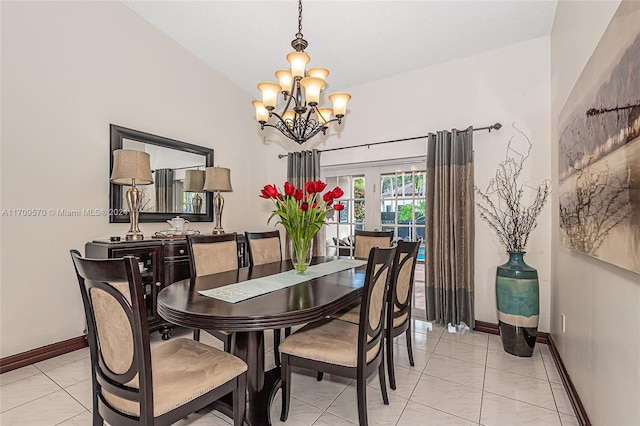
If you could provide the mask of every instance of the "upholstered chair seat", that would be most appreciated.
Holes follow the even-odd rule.
[[[231,394],[234,426],[241,426],[244,420],[247,364],[240,358],[194,340],[178,337],[151,349],[142,281],[137,260],[133,256],[106,260],[84,259],[77,250],[72,250],[71,255],[75,267],[85,311],[91,362],[93,426],[107,424],[115,426],[147,425],[151,426],[170,425],[207,406],[226,395]]]
[[[239,269],[239,261],[237,249],[237,236],[235,232],[228,234],[202,235],[188,235],[187,238],[189,254],[191,277],[197,277]],[[231,350],[233,334],[224,330],[205,330],[210,334],[223,341],[225,351],[230,352]],[[200,332],[198,329],[194,331],[194,340],[199,340]]]
[[[372,247],[390,247],[393,237],[393,231],[366,231],[356,230],[354,233],[354,258],[366,259]]]
[[[406,344],[410,365],[414,365],[412,349],[411,322],[411,300],[413,289],[416,261],[420,243],[399,241],[393,264],[386,306],[385,337],[386,343],[387,365],[390,387],[396,389],[393,353],[393,339],[403,333],[406,334]],[[331,315],[330,317],[352,324],[358,324],[360,316],[360,305]],[[318,373],[318,379],[322,380],[322,374]]]
[[[281,376],[282,402],[281,421],[286,421],[288,416],[292,391],[291,376],[291,367],[294,366],[356,379],[357,398],[359,425],[364,426],[368,425],[366,390],[367,386],[366,379],[377,372],[379,377],[381,391],[384,404],[389,404],[385,380],[383,343],[384,335],[384,309],[391,267],[396,248],[372,248],[368,257],[359,320],[357,324],[329,318],[308,324],[287,337],[280,346],[281,358]]]
[[[194,340],[177,337],[151,350],[151,366],[153,381],[154,411],[154,417],[158,417],[204,394],[233,379],[248,370],[245,362],[228,353],[217,350]],[[121,398],[105,390],[102,395],[113,407],[124,413],[138,417],[140,413],[139,403]],[[139,388],[138,375],[126,385],[134,388]]]
[[[283,258],[282,253],[280,233],[277,229],[273,231],[259,232],[245,232],[245,237],[248,249],[249,266],[252,267],[275,262],[281,262]],[[274,354],[276,366],[280,366],[280,360],[278,348],[281,340],[281,329],[274,329],[273,333],[274,339]],[[285,337],[290,334],[292,328],[288,327],[285,330]]]

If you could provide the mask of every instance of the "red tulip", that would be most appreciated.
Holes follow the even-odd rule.
[[[303,196],[303,191],[299,189],[295,189],[294,197],[296,201],[298,201],[302,200]]]
[[[279,192],[276,186],[274,185],[265,185],[263,189],[262,188],[260,197],[268,199],[269,198],[275,198],[278,196]]]
[[[287,196],[293,196],[295,192],[296,189],[294,185],[288,182],[285,182],[284,187],[284,191]]]
[[[344,195],[344,191],[339,187],[336,187],[331,191],[333,198],[339,198],[343,196]]]
[[[309,207],[308,203],[307,202],[303,202],[299,208],[303,211],[307,211]]]
[[[328,185],[320,180],[317,180],[315,183],[315,187],[316,191],[314,192],[322,192],[326,187]]]
[[[337,204],[333,206],[333,209],[337,211],[342,211],[344,209],[344,205],[342,204]]]
[[[316,183],[313,181],[307,181],[305,185],[305,191],[310,194],[317,192],[318,192],[316,189]]]
[[[332,191],[328,191],[330,192],[326,192],[323,196],[323,200],[328,204],[332,204],[333,203],[333,199],[334,197]]]

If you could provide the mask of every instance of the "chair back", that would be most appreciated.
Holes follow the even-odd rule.
[[[411,319],[411,303],[415,270],[420,241],[410,242],[400,240],[396,247],[396,253],[394,258],[387,300],[387,328],[391,329],[399,327]]]
[[[245,232],[245,236],[248,250],[249,266],[260,265],[273,262],[278,262],[282,260],[282,255],[280,235],[279,229],[274,231],[262,232]]]
[[[142,280],[136,259],[132,256],[116,259],[99,260],[82,258],[78,250],[71,250],[71,256],[75,267],[84,306],[91,355],[93,391],[105,405],[112,407],[107,400],[113,401],[114,397],[130,401],[139,407],[140,418],[153,419],[153,408],[151,364],[151,357],[145,305],[142,292]]]
[[[373,247],[369,253],[364,285],[362,302],[360,311],[358,353],[358,365],[365,365],[375,359],[381,353],[385,326],[384,317],[386,300],[392,265],[395,256],[396,248],[383,248]]]
[[[189,260],[191,277],[196,277],[233,270],[239,268],[239,261],[237,245],[237,236],[235,232],[230,234],[210,235],[188,235],[187,238],[189,254]]]
[[[366,231],[356,230],[354,233],[354,243],[355,249],[354,258],[367,259],[367,258],[372,247],[390,247],[393,236],[393,231]]]

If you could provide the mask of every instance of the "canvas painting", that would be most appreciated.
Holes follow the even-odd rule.
[[[559,188],[561,236],[564,246],[640,274],[640,2],[623,0],[599,43],[576,83],[559,117]]]

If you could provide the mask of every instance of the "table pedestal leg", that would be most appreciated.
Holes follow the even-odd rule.
[[[280,381],[280,374],[279,367],[265,372],[264,367],[264,358],[265,354],[264,341],[264,333],[261,331],[251,331],[247,332],[235,332],[235,341],[234,354],[245,361],[248,367],[247,376],[246,409],[245,417],[248,423],[252,426],[271,425],[270,416],[270,410],[271,402],[279,387]]]

